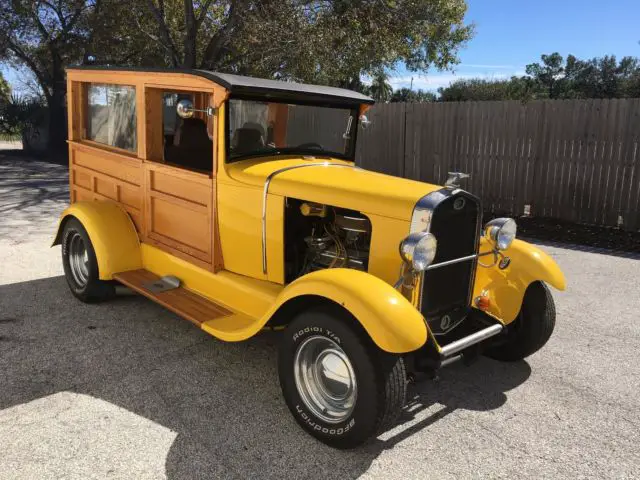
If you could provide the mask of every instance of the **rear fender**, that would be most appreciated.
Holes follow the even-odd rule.
[[[264,319],[268,320],[290,301],[303,296],[320,296],[341,306],[353,315],[362,326],[376,345],[383,350],[392,353],[406,353],[420,348],[427,341],[427,327],[424,319],[418,310],[399,292],[391,286],[378,278],[364,272],[351,269],[336,268],[316,271],[299,278],[282,291]]]
[[[503,252],[511,261],[507,269],[501,270],[497,265],[489,268],[478,266],[474,288],[474,298],[483,294],[489,297],[490,305],[488,312],[506,324],[514,321],[520,310],[527,287],[534,281],[542,281],[562,291],[566,289],[566,279],[556,262],[546,253],[532,244],[519,240],[514,240],[511,246]],[[488,243],[483,238],[480,251],[487,251],[489,247]],[[489,256],[485,256],[480,259],[483,263],[488,263]]]
[[[99,202],[77,202],[68,207],[61,215],[56,234],[52,246],[60,244],[65,224],[71,218],[76,218],[86,230],[94,248],[98,265],[99,275],[100,280],[111,280],[114,273],[142,268],[139,239],[133,223],[129,216],[119,205],[109,202]]]

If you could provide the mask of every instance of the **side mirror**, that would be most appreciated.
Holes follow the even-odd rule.
[[[360,125],[361,125],[363,129],[367,129],[372,123],[367,117],[366,115],[361,115],[360,118]]]
[[[208,107],[205,109],[195,109],[191,100],[187,99],[182,99],[177,103],[176,108],[177,113],[181,118],[186,119],[192,118],[195,112],[204,112],[208,116],[213,116],[214,112],[214,107]]]

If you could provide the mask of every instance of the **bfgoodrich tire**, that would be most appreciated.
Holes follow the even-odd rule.
[[[356,447],[395,423],[406,401],[406,374],[402,357],[388,354],[375,347],[347,313],[337,308],[319,308],[299,314],[285,330],[279,353],[279,378],[284,398],[295,419],[307,432],[328,445],[343,449]]]
[[[485,355],[500,361],[515,361],[523,359],[531,355],[543,347],[551,337],[555,326],[556,314],[554,300],[547,286],[541,282],[533,282],[526,290],[521,310],[516,320],[508,326],[506,342],[486,350]]]
[[[75,218],[69,218],[65,224],[62,237],[62,261],[66,279],[72,294],[83,302],[92,303],[106,300],[114,296],[115,288],[111,283],[99,280],[98,266],[94,248],[84,226]]]

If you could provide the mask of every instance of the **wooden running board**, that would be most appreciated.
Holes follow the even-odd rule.
[[[229,316],[232,312],[189,290],[183,287],[180,287],[162,292],[156,293],[146,289],[143,285],[151,283],[160,279],[160,277],[144,269],[140,269],[113,274],[113,278],[126,286],[160,304],[166,308],[188,320],[196,325],[200,326],[204,323],[219,318]]]

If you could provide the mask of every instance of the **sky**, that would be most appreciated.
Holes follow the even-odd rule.
[[[461,63],[455,67],[454,72],[429,72],[426,76],[408,72],[401,68],[391,74],[390,82],[394,88],[410,86],[412,76],[414,76],[413,89],[435,90],[459,78],[479,77],[500,79],[523,74],[527,64],[540,61],[540,54],[558,52],[565,57],[570,53],[582,59],[613,54],[618,57],[629,56],[640,57],[640,0],[468,0],[466,23],[475,23],[477,33],[459,53]]]
[[[394,88],[409,87],[413,76],[413,88],[435,91],[438,87],[446,86],[452,81],[462,78],[478,77],[498,79],[524,74],[526,64],[539,61],[541,54],[557,52],[566,57],[569,53],[583,59],[613,54],[620,58],[627,55],[640,57],[640,0],[468,0],[468,11],[465,19],[467,23],[475,23],[477,33],[459,53],[461,63],[451,71],[440,72],[432,71],[425,75],[408,72],[402,67],[391,73],[390,81]],[[5,69],[3,73],[9,82],[17,87],[16,73]]]

